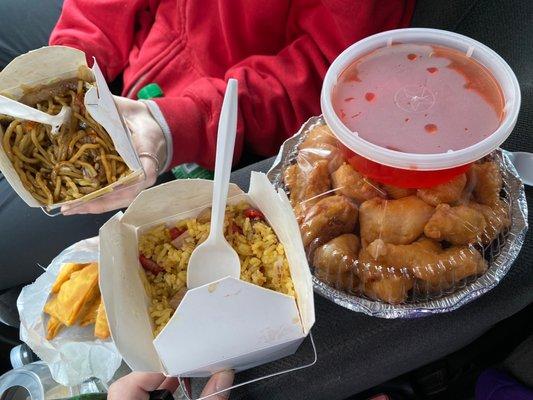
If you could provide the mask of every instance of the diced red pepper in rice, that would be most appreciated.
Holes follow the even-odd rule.
[[[155,262],[152,260],[146,257],[142,254],[139,255],[139,260],[142,266],[146,271],[150,272],[155,275],[164,271],[164,269]]]
[[[249,208],[245,210],[244,211],[244,215],[251,220],[265,220],[265,218],[264,214],[260,211],[254,208]]]

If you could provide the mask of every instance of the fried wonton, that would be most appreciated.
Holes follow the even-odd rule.
[[[45,305],[44,311],[57,319],[67,326],[72,326],[77,320],[84,304],[94,299],[100,293],[96,290],[98,283],[98,267],[96,263],[92,263],[82,269],[71,274],[70,279],[63,283],[58,294]]]
[[[58,293],[60,289],[62,284],[70,279],[72,273],[81,270],[89,264],[75,263],[64,263],[61,268],[59,274],[56,279],[52,287],[51,293]]]
[[[79,318],[79,325],[83,327],[92,324],[96,322],[98,308],[101,302],[101,298],[99,293],[93,300],[82,307]]]
[[[106,314],[104,304],[102,300],[98,308],[95,326],[95,330],[94,332],[95,336],[101,339],[106,339],[110,336],[110,332]]]

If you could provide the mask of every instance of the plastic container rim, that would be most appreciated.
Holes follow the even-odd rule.
[[[513,71],[503,58],[487,46],[475,40],[463,35],[443,30],[424,28],[407,28],[382,32],[366,38],[355,43],[342,52],[333,62],[329,68],[324,79],[321,94],[321,109],[327,124],[340,141],[350,149],[360,155],[372,161],[388,166],[401,169],[430,171],[458,167],[476,161],[496,149],[505,141],[512,131],[516,123],[521,103],[521,95],[518,81]],[[334,111],[331,98],[332,90],[337,81],[338,76],[357,58],[366,54],[373,50],[389,45],[394,42],[413,43],[426,43],[442,45],[466,52],[472,51],[471,56],[491,71],[500,86],[504,96],[505,104],[505,115],[498,129],[482,141],[463,149],[433,154],[405,153],[384,148],[363,139],[346,127]]]

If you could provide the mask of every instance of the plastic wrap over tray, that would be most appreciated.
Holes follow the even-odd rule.
[[[497,150],[471,166],[468,171],[443,184],[429,188],[409,189],[380,184],[358,173],[349,151],[331,134],[322,117],[311,117],[297,133],[283,144],[268,176],[275,186],[288,192],[301,228],[304,243],[313,273],[314,288],[321,295],[348,309],[386,318],[409,318],[454,310],[493,288],[507,272],[521,249],[527,229],[527,205],[523,186],[513,166],[503,150]]]

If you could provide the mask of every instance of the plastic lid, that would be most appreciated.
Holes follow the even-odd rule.
[[[162,97],[165,95],[164,94],[160,86],[156,83],[150,83],[139,90],[137,94],[138,99],[141,99],[146,100],[154,98]]]
[[[326,121],[334,133],[349,149],[367,159],[383,165],[401,169],[426,171],[448,169],[468,164],[481,158],[495,149],[509,136],[515,124],[520,106],[520,91],[517,79],[509,66],[498,54],[477,41],[455,33],[432,29],[412,28],[384,32],[359,41],[340,54],[330,67],[325,77],[321,95],[321,108]],[[492,79],[494,87],[501,89],[500,111],[501,121],[494,112],[494,120],[487,135],[461,143],[455,142],[445,135],[434,135],[438,129],[454,133],[459,125],[453,110],[459,110],[470,124],[460,125],[461,132],[469,126],[474,130],[480,128],[475,123],[488,125],[483,117],[474,112],[465,113],[460,107],[475,109],[469,101],[467,90],[458,85],[463,81],[453,82],[462,92],[450,90],[441,81],[439,86],[435,84],[446,75],[442,73],[459,75],[450,64],[443,65],[444,69],[437,73],[439,65],[447,60],[438,55],[427,62],[433,50],[439,48],[449,50],[466,60],[472,59],[487,70],[487,77]],[[347,92],[342,93],[348,115],[339,106],[339,82],[350,83],[349,90],[359,90],[362,85],[358,72],[362,60],[368,62],[366,71],[374,78],[373,85],[368,92],[357,93],[357,98],[348,97]],[[415,127],[421,132],[425,130],[429,139],[423,138],[419,142],[396,135],[399,125],[391,125],[391,121],[404,123],[405,117],[405,126],[400,127],[406,133]],[[365,135],[364,129],[372,119],[384,127],[381,137]],[[419,79],[411,73],[414,68],[422,68],[427,77]],[[402,62],[392,64],[390,54],[398,55],[402,50]],[[363,116],[355,112],[357,108],[349,106],[359,100],[363,108]],[[419,151],[421,146],[432,142],[433,149]],[[410,48],[416,48],[421,57],[406,51]],[[387,94],[386,102],[381,102],[380,94]],[[363,107],[373,102],[378,107]],[[367,61],[376,54],[372,64]],[[349,75],[351,70],[355,71],[351,79]],[[480,78],[481,85],[488,82]],[[384,81],[378,81],[379,73]],[[390,121],[379,121],[381,117]],[[392,65],[384,65],[386,60]],[[416,87],[411,87],[414,80]]]

